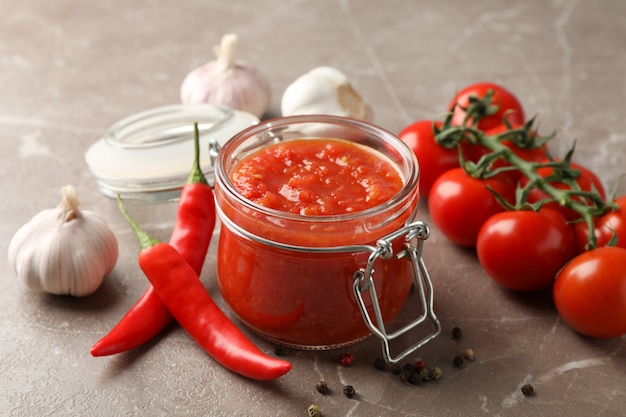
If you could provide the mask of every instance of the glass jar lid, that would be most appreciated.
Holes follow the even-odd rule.
[[[181,104],[150,109],[130,116],[119,121],[111,126],[103,137],[91,146],[85,154],[85,159],[90,171],[96,178],[100,191],[107,196],[114,197],[119,194],[126,199],[161,201],[176,199],[188,176],[193,162],[193,145],[194,123],[198,123],[200,138],[200,166],[209,182],[213,183],[213,169],[208,145],[210,141],[215,141],[220,145],[242,130],[258,123],[259,119],[255,116],[246,112],[208,104]]]

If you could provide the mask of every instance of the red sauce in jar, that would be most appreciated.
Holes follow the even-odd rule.
[[[347,140],[335,139],[294,139],[268,146],[245,157],[229,172],[231,184],[241,196],[257,205],[285,214],[285,218],[241,204],[227,196],[216,181],[216,199],[224,217],[245,231],[269,241],[310,248],[352,245],[376,245],[377,240],[402,227],[417,206],[417,190],[400,206],[376,211],[377,207],[383,207],[404,187],[404,179],[391,161],[381,153]],[[218,282],[224,298],[237,316],[256,332],[273,341],[294,347],[327,348],[351,343],[369,335],[353,292],[353,274],[368,263],[369,252],[312,252],[294,250],[244,236],[223,223],[218,248]],[[381,309],[385,321],[396,315],[406,300],[413,281],[411,262],[405,259],[379,259],[375,263],[374,280]],[[371,209],[373,214],[364,217],[350,216]],[[403,238],[393,242],[394,249],[400,250]]]
[[[321,140],[301,139],[279,143],[261,150],[241,162],[235,169],[231,176],[231,180],[238,192],[247,199],[269,208],[308,216],[313,215],[332,215],[356,212],[374,207],[387,201],[399,192],[403,184],[401,177],[391,163],[363,147],[345,140],[327,139]]]

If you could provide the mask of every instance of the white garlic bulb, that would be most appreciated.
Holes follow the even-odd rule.
[[[41,211],[19,229],[10,242],[8,253],[9,262],[25,285],[33,291],[62,295],[85,296],[94,292],[101,284],[104,278],[115,266],[118,256],[118,245],[116,237],[101,217],[92,211],[82,211],[78,209],[79,201],[74,189],[70,184],[62,188],[62,200],[58,207]]]
[[[327,114],[354,118],[366,121],[372,121],[372,111],[370,107],[362,98],[349,82],[347,76],[335,68],[325,66],[315,68],[297,79],[287,87],[283,94],[281,104],[281,111],[283,116],[310,114]]]
[[[259,70],[248,63],[236,59],[237,34],[225,34],[222,39],[220,45],[213,48],[218,60],[210,61],[188,73],[183,82],[180,91],[182,104],[198,104],[203,103],[226,106],[232,109],[248,112],[260,118],[267,110],[270,104],[271,94],[269,82]]]

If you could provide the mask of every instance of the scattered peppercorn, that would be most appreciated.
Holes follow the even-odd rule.
[[[530,384],[526,384],[521,387],[521,390],[524,396],[530,396],[534,394],[534,387]]]
[[[402,371],[402,367],[401,365],[396,363],[397,364],[393,364],[391,368],[391,372],[396,375],[399,375]]]
[[[320,381],[316,386],[316,390],[320,393],[324,395],[328,394],[330,391],[330,390],[326,382],[324,381]]]
[[[404,369],[400,372],[399,376],[401,381],[406,384],[410,384],[410,380],[411,380],[413,374],[411,371]]]
[[[351,385],[345,385],[343,388],[343,392],[345,396],[349,398],[353,398],[355,396],[356,392],[353,386]]]
[[[435,380],[439,380],[442,376],[442,371],[439,367],[435,367],[430,370],[431,378]]]
[[[381,358],[377,358],[374,363],[374,365],[377,370],[384,371],[386,370],[386,362]]]
[[[339,357],[340,364],[343,366],[348,366],[354,361],[354,357],[352,354],[343,352],[345,353],[341,353]]]
[[[274,348],[274,352],[276,356],[284,356],[287,352],[285,347],[280,345],[276,345]]]
[[[322,415],[321,408],[316,404],[311,404],[308,408],[308,416],[311,417],[321,417]]]
[[[417,360],[414,365],[414,366],[417,371],[421,371],[426,368],[427,368],[427,365],[425,361],[423,360]]]
[[[430,369],[425,368],[419,373],[420,377],[423,381],[427,381],[438,380],[442,377],[442,372],[440,368],[439,367],[435,367]]]
[[[464,358],[470,361],[473,361],[475,356],[474,357],[474,353],[473,349],[469,348],[468,348],[464,350],[463,355]]]
[[[406,370],[410,372],[414,370],[414,366],[410,364],[406,364],[403,366],[403,370]]]
[[[408,383],[411,385],[418,385],[420,381],[421,377],[419,373],[417,372],[411,372],[408,379]]]
[[[464,361],[463,357],[459,356],[455,356],[453,359],[453,365],[458,368],[459,368],[463,367],[464,363]]]
[[[454,327],[452,330],[452,337],[455,341],[456,340],[460,339],[462,335],[462,331],[460,327]]]

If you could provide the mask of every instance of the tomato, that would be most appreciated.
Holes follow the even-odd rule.
[[[429,195],[428,208],[433,222],[446,237],[456,244],[467,247],[475,247],[479,230],[485,221],[494,214],[503,211],[504,208],[487,188],[488,185],[508,202],[514,202],[515,186],[508,176],[497,176],[483,180],[472,178],[460,167],[448,171],[441,175],[434,183]]]
[[[556,279],[553,295],[557,310],[563,321],[578,332],[584,335],[596,338],[606,338],[615,337],[626,334],[626,249],[615,247],[600,247],[579,255],[561,270]]]
[[[449,170],[459,166],[459,153],[457,148],[449,149],[439,145],[435,140],[433,128],[433,121],[429,120],[421,120],[413,123],[406,127],[399,133],[398,137],[410,147],[414,152],[418,160],[419,166],[419,192],[420,196],[427,197],[434,182],[440,175]]]
[[[606,196],[605,190],[601,181],[595,173],[582,165],[572,162],[570,167],[580,171],[580,175],[575,179],[582,191],[590,191],[593,185],[604,200]],[[575,211],[562,206],[555,201],[544,204],[545,208],[550,208],[561,211],[568,221],[573,221],[579,219],[580,215]],[[548,195],[536,187],[535,189],[531,190],[528,196],[528,202],[533,203],[548,198]],[[542,177],[547,178],[555,172],[552,167],[541,167],[535,172]],[[560,182],[550,182],[554,187],[563,190],[571,188],[567,184]],[[524,177],[519,180],[522,187],[528,183],[528,179]],[[581,197],[573,197],[581,202],[585,202],[585,199]],[[545,159],[538,162],[549,162]]]
[[[515,155],[524,160],[530,162],[538,162],[546,159],[548,148],[545,144],[540,147],[534,148],[521,148],[514,143],[508,140],[502,140],[501,143],[511,149]],[[501,124],[485,132],[486,135],[491,136],[499,135],[509,130],[509,126]],[[516,182],[520,180],[523,174],[518,170],[512,170],[505,172]],[[510,166],[510,164],[501,159],[492,164],[493,169]],[[524,128],[522,124],[515,123],[511,125],[511,129],[517,129]],[[530,134],[534,134],[532,131]]]
[[[615,234],[618,237],[616,246],[626,248],[626,196],[621,196],[615,200],[618,208],[599,217],[594,220],[594,234],[596,238],[596,243],[597,247],[606,246]],[[579,222],[574,224],[574,229],[576,241],[577,253],[581,253],[585,252],[585,247],[588,241],[589,232],[589,228],[586,222]]]
[[[516,291],[534,291],[543,289],[552,285],[559,270],[575,256],[574,234],[564,217],[557,211],[545,209],[538,211],[508,211],[495,214],[486,221],[480,230],[477,240],[477,253],[480,264],[494,281],[508,289]]]
[[[517,97],[512,93],[503,87],[494,83],[484,82],[480,82],[467,86],[458,92],[449,104],[448,109],[450,112],[454,108],[452,123],[455,125],[463,125],[466,114],[464,108],[468,107],[470,95],[478,98],[482,98],[491,90],[493,93],[491,104],[499,108],[492,114],[481,117],[476,128],[485,131],[497,126],[503,124],[504,118],[511,124],[516,123],[522,125],[526,122],[523,108]],[[468,125],[471,125],[471,121],[469,121]]]

